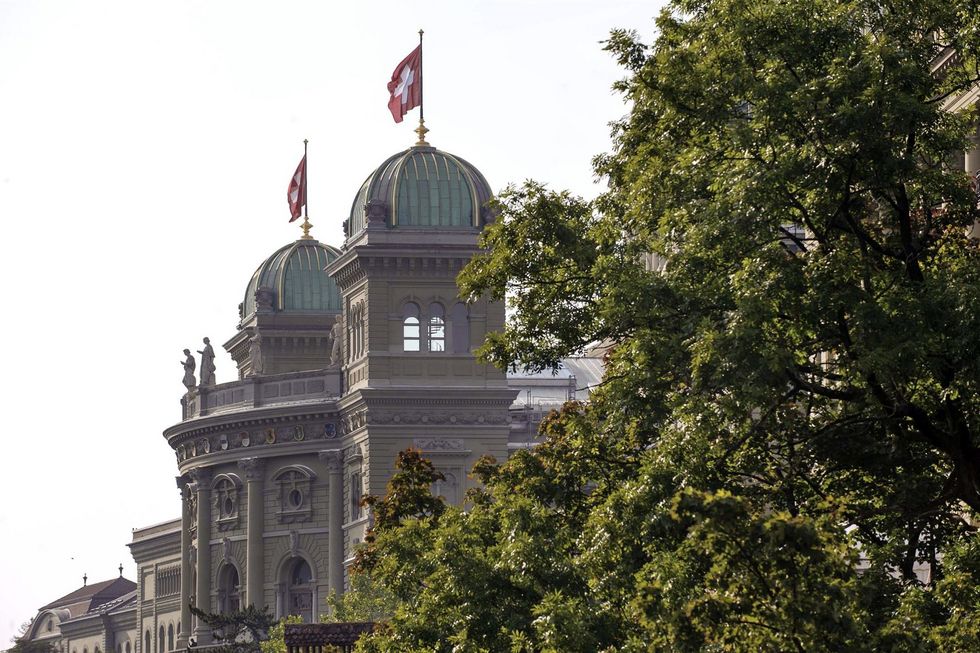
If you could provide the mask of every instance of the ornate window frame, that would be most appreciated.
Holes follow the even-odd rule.
[[[311,468],[301,465],[288,465],[276,471],[272,478],[277,490],[276,495],[278,507],[277,516],[280,523],[293,523],[311,520],[313,511],[313,499],[312,495],[313,485],[316,475]]]
[[[236,474],[224,473],[215,476],[211,484],[214,517],[220,531],[225,531],[238,527],[239,521],[242,482]]]

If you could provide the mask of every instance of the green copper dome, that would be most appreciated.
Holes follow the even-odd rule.
[[[324,268],[339,255],[339,251],[314,239],[301,239],[279,249],[264,261],[253,274],[246,290],[242,311],[243,318],[256,312],[256,290],[268,288],[268,299],[271,304],[268,308],[277,312],[287,311],[302,312],[339,312],[341,308],[339,291],[334,281],[324,272]]]
[[[363,183],[354,200],[347,229],[347,235],[355,235],[365,228],[368,222],[382,222],[390,228],[479,229],[486,221],[486,203],[493,197],[489,185],[480,171],[463,159],[427,146],[416,146],[387,158]]]

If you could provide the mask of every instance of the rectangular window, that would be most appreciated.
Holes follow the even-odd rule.
[[[355,472],[350,475],[350,509],[351,521],[358,520],[361,516],[361,509],[362,487],[361,476],[359,472]]]

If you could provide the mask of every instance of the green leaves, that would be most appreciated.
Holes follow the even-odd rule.
[[[980,501],[980,249],[965,231],[980,216],[966,173],[949,162],[967,146],[977,111],[950,112],[979,79],[980,9],[975,0],[926,0],[898,5],[867,0],[677,0],[658,17],[658,40],[649,47],[628,31],[615,31],[605,45],[628,75],[617,87],[629,102],[630,114],[614,124],[614,149],[593,162],[609,189],[592,203],[532,181],[502,191],[495,207],[500,218],[484,232],[484,252],[459,276],[463,295],[508,301],[508,324],[479,350],[486,360],[508,369],[553,370],[566,355],[602,351],[607,374],[588,405],[568,404],[541,425],[545,443],[498,466],[482,460],[468,513],[426,504],[424,493],[404,491],[406,509],[382,506],[373,572],[401,601],[386,634],[376,636],[374,650],[870,651],[969,650],[976,647],[976,515]],[[411,487],[428,488],[423,473]]]

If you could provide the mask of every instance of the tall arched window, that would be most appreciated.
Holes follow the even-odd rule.
[[[286,614],[299,616],[307,623],[313,623],[313,574],[309,563],[301,557],[295,557],[286,562],[283,568],[282,584],[285,588],[285,595]]]
[[[151,653],[151,636],[150,631],[148,628],[145,632],[144,643],[144,649],[143,653]]]
[[[131,646],[130,642],[128,640],[125,645],[125,653],[132,653]]]
[[[165,648],[165,630],[162,624],[159,629],[157,644],[157,649],[158,653],[164,652]]]
[[[403,351],[408,352],[416,352],[420,351],[420,309],[418,305],[412,302],[407,302],[403,308]]]
[[[167,628],[167,651],[174,651],[174,627],[173,623],[170,623]]]
[[[434,302],[429,307],[428,331],[427,335],[428,343],[428,350],[432,352],[441,352],[445,351],[445,310],[441,304]]]
[[[465,304],[461,302],[456,302],[451,309],[450,320],[452,335],[452,349],[453,353],[469,353],[470,349],[469,319],[468,310]]]
[[[241,609],[240,592],[240,577],[237,569],[234,565],[228,564],[224,564],[218,574],[218,599],[220,612],[227,614],[236,612]]]

